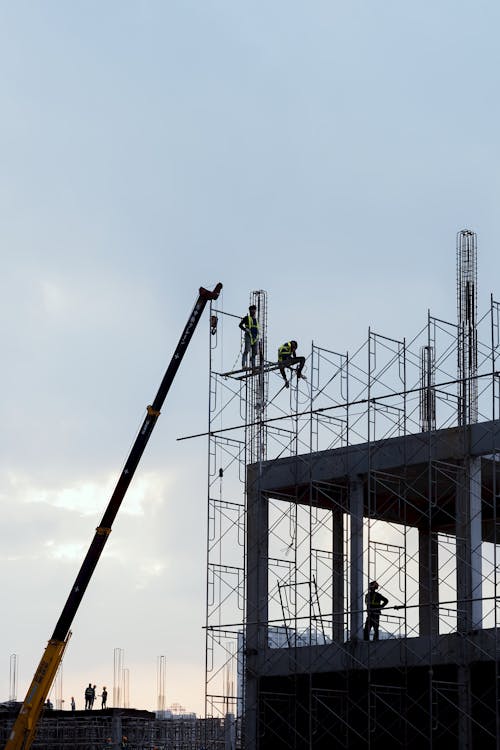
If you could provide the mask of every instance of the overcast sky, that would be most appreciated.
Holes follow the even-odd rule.
[[[23,697],[52,631],[145,413],[155,393],[200,287],[224,283],[221,306],[243,316],[252,289],[269,292],[269,350],[293,336],[307,353],[311,340],[339,351],[358,348],[369,326],[394,338],[410,337],[425,324],[427,309],[449,321],[455,318],[455,235],[464,226],[478,232],[479,308],[484,311],[497,284],[500,187],[499,6],[497,0],[309,0],[275,0],[51,1],[0,0],[0,188],[2,363],[0,374],[0,466],[2,589],[0,700],[8,699],[10,654],[19,658],[18,698]],[[206,537],[206,442],[175,438],[206,429],[208,388],[206,320],[195,336],[72,628],[73,635],[64,664],[64,697],[82,707],[85,684],[113,687],[113,649],[122,647],[130,678],[130,705],[156,709],[156,659],[164,654],[167,665],[166,700],[203,712]],[[226,351],[229,368],[239,352]]]

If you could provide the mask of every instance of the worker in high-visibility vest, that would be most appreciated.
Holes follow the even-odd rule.
[[[373,627],[373,640],[379,640],[379,625],[381,609],[385,607],[388,603],[388,599],[377,591],[379,585],[377,581],[373,581],[369,583],[369,588],[367,593],[365,596],[365,601],[367,608],[367,616],[364,628],[364,640],[369,640],[370,632]]]
[[[92,708],[94,697],[94,691],[91,683],[90,682],[88,686],[85,690],[84,696],[85,698],[85,710],[91,710]]]
[[[289,388],[289,382],[286,376],[285,370],[285,366],[290,367],[293,363],[298,365],[296,370],[297,378],[305,377],[302,374],[302,370],[305,364],[305,358],[296,354],[298,344],[294,339],[281,345],[278,350],[278,360],[280,372],[285,382],[285,387]]]
[[[257,316],[257,310],[255,305],[250,305],[248,314],[243,317],[239,323],[239,327],[244,333],[244,348],[242,358],[242,370],[247,368],[248,353],[250,355],[251,368],[255,369],[259,335],[259,324]]]

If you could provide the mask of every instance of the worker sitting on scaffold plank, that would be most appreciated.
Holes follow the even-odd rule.
[[[292,364],[297,364],[298,366],[296,370],[297,378],[303,378],[302,371],[305,364],[305,358],[302,356],[297,356],[296,352],[298,344],[294,339],[281,345],[278,350],[278,360],[280,372],[285,382],[285,387],[289,388],[289,382],[285,373],[285,366],[290,368]]]

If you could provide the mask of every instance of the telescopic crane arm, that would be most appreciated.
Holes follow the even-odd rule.
[[[133,477],[160,413],[163,404],[207,302],[218,298],[223,285],[219,282],[212,292],[200,287],[198,298],[181,336],[153,403],[147,407],[147,412],[143,423],[128,457],[100,524],[97,528],[95,534],[68,598],[39,664],[6,744],[4,750],[29,750],[35,736],[41,712],[62,659],[66,645],[71,635],[70,628],[98,561],[111,531],[111,527]]]

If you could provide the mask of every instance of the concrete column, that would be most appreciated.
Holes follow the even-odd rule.
[[[458,703],[458,744],[457,746],[458,750],[472,750],[473,746],[472,735],[471,712],[471,699],[470,690],[471,682],[470,667],[460,664],[457,669]]]
[[[258,749],[258,725],[259,665],[263,665],[267,648],[268,594],[268,532],[269,518],[267,498],[261,493],[257,467],[248,467],[247,472],[247,532],[246,536],[247,554],[247,598],[245,660],[246,685],[245,708],[246,746]]]
[[[112,746],[115,748],[121,748],[122,744],[122,739],[123,735],[121,714],[117,712],[113,712],[111,729],[112,735]]]
[[[438,551],[438,535],[427,528],[418,528],[419,560],[419,636],[437,636],[439,632],[439,579],[438,574],[439,570]],[[417,635],[409,632],[410,636]]]
[[[483,623],[482,601],[482,513],[481,490],[482,475],[481,470],[481,457],[470,459],[469,466],[470,508],[471,542],[471,579],[472,607],[472,629],[481,628]]]
[[[236,730],[235,717],[233,713],[228,713],[225,715],[224,726],[224,750],[235,750],[236,746]]]
[[[457,564],[457,632],[462,633],[468,633],[471,629],[481,628],[482,618],[481,597],[482,593],[481,570],[481,458],[465,458],[462,472],[458,473],[456,500],[456,542]]]
[[[351,528],[350,551],[351,555],[350,564],[350,640],[361,640],[363,636],[363,483],[359,478],[351,482],[349,503]]]
[[[347,623],[345,621],[344,588],[344,534],[343,515],[342,511],[336,509],[332,512],[333,532],[332,546],[333,550],[333,561],[332,582],[333,590],[332,594],[333,610],[333,639],[338,642],[343,643],[345,639],[345,631]]]

